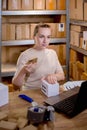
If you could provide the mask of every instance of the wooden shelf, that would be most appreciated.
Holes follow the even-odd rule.
[[[71,45],[70,44],[70,48],[78,52],[87,56],[87,50],[85,50],[81,48]]]

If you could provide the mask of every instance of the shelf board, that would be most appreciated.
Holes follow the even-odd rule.
[[[2,41],[2,46],[13,46],[26,45],[33,45],[34,44],[34,40],[16,40],[12,41]],[[63,43],[66,43],[66,38],[52,38],[50,42],[51,45],[52,43],[54,44],[61,43],[59,44]]]
[[[1,75],[2,77],[9,76],[13,76],[16,70],[16,65],[14,64],[5,63],[7,64],[2,64],[1,67]]]
[[[78,52],[87,56],[87,50],[85,50],[81,48],[71,45],[70,44],[70,48]]]
[[[20,15],[57,15],[66,14],[66,10],[32,10],[26,11],[22,10],[24,11],[21,10],[19,11],[2,11],[2,15],[5,16],[9,16],[13,15],[11,16]]]
[[[75,20],[70,20],[70,23],[73,24],[83,26],[87,26],[87,21],[83,21]]]

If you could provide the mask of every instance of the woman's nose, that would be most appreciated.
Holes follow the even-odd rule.
[[[47,42],[47,39],[48,38],[44,37],[44,42]]]

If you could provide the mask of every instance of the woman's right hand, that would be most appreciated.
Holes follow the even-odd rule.
[[[36,63],[31,63],[29,64],[25,64],[22,70],[24,72],[22,73],[28,74],[29,72],[29,74],[34,72],[36,68]]]

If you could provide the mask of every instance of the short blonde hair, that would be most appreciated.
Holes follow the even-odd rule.
[[[36,35],[38,32],[39,28],[51,28],[51,26],[45,23],[41,23],[39,24],[35,26],[37,27],[35,27],[33,36],[37,36]]]

